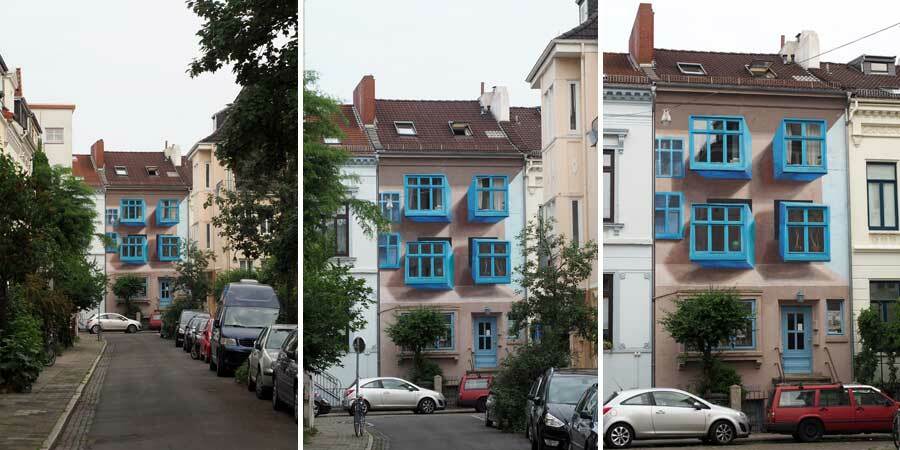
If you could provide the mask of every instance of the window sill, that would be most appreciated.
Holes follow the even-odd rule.
[[[848,343],[850,342],[849,338],[845,335],[826,335],[825,343]]]
[[[756,350],[727,350],[716,353],[718,359],[722,361],[747,361],[754,362],[758,370],[763,364],[763,353]],[[703,354],[696,352],[681,352],[678,357],[678,367],[681,371],[687,363],[694,362],[700,362]]]
[[[625,224],[623,223],[608,222],[604,221],[603,225],[604,231],[608,230],[612,230],[614,236],[618,236],[623,228],[624,228]]]
[[[336,256],[331,258],[332,261],[341,265],[348,266],[354,266],[356,262],[357,258],[349,256]]]
[[[433,359],[448,359],[459,360],[459,353],[455,351],[451,350],[445,351],[423,351],[423,356]],[[413,359],[415,355],[411,352],[403,352],[398,355],[399,360],[409,359]]]

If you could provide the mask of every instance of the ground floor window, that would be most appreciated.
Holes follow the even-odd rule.
[[[843,300],[837,299],[829,299],[827,302],[826,321],[827,325],[827,335],[844,335],[844,313]]]
[[[612,318],[613,306],[613,274],[604,274],[603,281],[603,308],[602,312],[603,324],[603,338],[604,342],[612,342],[613,330],[613,322]]]
[[[455,327],[455,313],[449,312],[442,313],[447,327],[447,334],[437,339],[433,345],[426,347],[426,349],[433,350],[450,350],[454,349]]]
[[[900,298],[900,281],[894,280],[884,280],[874,281],[870,281],[870,297],[871,307],[876,309],[881,315],[883,321],[892,321],[897,320],[897,315],[896,306],[898,298]]]

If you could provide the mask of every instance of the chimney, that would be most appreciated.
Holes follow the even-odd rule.
[[[484,82],[481,82],[480,85],[480,95],[483,95],[484,93],[484,89],[485,85]]]
[[[820,61],[818,56],[820,52],[819,39],[817,33],[811,30],[804,30],[799,35],[796,53],[797,62],[805,69],[816,69],[820,68]]]
[[[170,147],[167,143],[164,152],[165,157],[171,161],[173,165],[177,167],[181,166],[181,150],[179,146],[173,143]]]
[[[16,87],[14,93],[14,97],[23,97],[23,82],[21,68],[15,68],[16,82]]]
[[[373,75],[365,75],[360,81],[354,90],[353,95],[353,103],[359,114],[364,126],[367,125],[373,125],[375,121],[375,81]]]
[[[783,33],[780,37],[780,47],[778,48],[784,48],[785,40],[785,36]]]
[[[494,86],[491,92],[482,93],[479,99],[479,103],[483,112],[486,110],[492,113],[493,117],[498,121],[510,121],[510,112],[508,89],[504,86]]]
[[[653,60],[654,38],[654,15],[651,4],[647,3],[641,3],[637,12],[629,40],[629,54],[638,65],[643,66],[647,66],[652,65]]]
[[[90,148],[91,152],[91,157],[94,163],[96,169],[105,169],[104,152],[104,141],[101,139],[95,142]]]

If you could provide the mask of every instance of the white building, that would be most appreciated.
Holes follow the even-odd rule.
[[[78,154],[70,156],[70,165],[73,175],[81,179],[93,189],[91,198],[94,203],[95,216],[94,221],[94,235],[86,259],[106,274],[106,247],[100,238],[105,232],[105,218],[106,205],[105,196],[106,192],[93,163],[91,154]],[[106,312],[105,303],[101,301],[96,308],[79,312],[78,320],[79,325],[83,326],[91,315]]]
[[[43,149],[47,156],[51,166],[58,165],[65,167],[71,167],[73,151],[72,147],[73,133],[72,123],[75,105],[71,104],[51,104],[30,104],[30,108],[34,114],[43,131],[42,139]]]
[[[603,293],[601,314],[604,344],[603,361],[604,392],[652,386],[652,313],[652,259],[654,226],[649,212],[653,210],[654,138],[651,118],[653,101],[649,80],[633,67],[627,54],[604,53],[603,115]]]

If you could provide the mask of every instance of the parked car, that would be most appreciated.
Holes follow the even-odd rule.
[[[202,359],[201,350],[201,341],[205,332],[213,319],[208,317],[197,321],[192,331],[191,346],[191,355],[192,359],[197,360]]]
[[[489,394],[493,376],[475,373],[464,375],[459,384],[459,389],[457,401],[458,406],[465,407],[474,407],[477,412],[485,412],[486,408],[486,401]]]
[[[486,400],[485,421],[485,427],[491,427],[496,424],[499,428],[500,425],[498,421],[495,408],[497,400],[497,394],[495,391],[491,390]]]
[[[360,394],[362,398],[362,407],[364,411],[373,410],[411,410],[417,413],[430,414],[437,410],[446,409],[446,401],[442,393],[420,387],[400,378],[388,377],[359,379],[360,387]],[[356,381],[346,389],[342,403],[342,407],[352,415],[355,411],[356,393]]]
[[[893,419],[898,410],[899,403],[875,387],[857,384],[825,384],[797,386],[782,385],[776,386],[767,408],[766,428],[769,432],[793,435],[796,440],[807,442],[817,442],[824,434],[891,433]]]
[[[527,425],[531,429],[528,433],[533,448],[539,450],[551,448],[559,448],[563,449],[567,448],[569,438],[566,421],[572,414],[576,405],[584,392],[592,385],[597,382],[597,374],[596,370],[570,369],[561,369],[551,368],[544,373],[540,386],[534,396],[530,398],[532,406],[526,417]]]
[[[198,314],[202,313],[202,311],[192,310],[183,310],[180,315],[176,330],[175,341],[175,347],[181,347],[183,343],[184,339],[184,334],[185,328],[190,320],[192,318]]]
[[[134,333],[141,330],[142,326],[140,322],[116,313],[104,313],[90,318],[87,323],[88,329],[94,334],[98,333],[102,327],[102,331],[123,331],[127,333]]]
[[[191,352],[197,335],[197,330],[201,324],[205,323],[205,320],[210,319],[209,315],[204,312],[193,317],[188,323],[185,328],[184,335],[183,350],[186,352]]]
[[[275,323],[280,311],[280,303],[273,288],[253,280],[243,280],[239,282],[229,283],[222,292],[213,327],[211,341],[211,355],[209,365],[210,370],[215,370],[218,376],[225,376],[244,363],[249,356],[255,341],[262,329]]]
[[[162,322],[161,313],[157,311],[150,315],[148,330],[161,330],[162,326]]]
[[[282,345],[287,337],[292,331],[297,329],[297,325],[272,325],[262,330],[257,338],[249,357],[248,390],[254,391],[259,399],[266,399],[270,395],[272,386],[272,364],[278,357]]]
[[[569,436],[569,450],[596,450],[598,447],[598,422],[597,417],[598,397],[598,384],[596,383],[583,393],[583,394],[576,406],[572,415],[569,419],[567,425]]]
[[[200,335],[199,339],[200,357],[201,361],[208,363],[210,359],[210,341],[213,323],[213,319],[209,319],[206,326]]]
[[[735,438],[744,438],[750,436],[750,426],[748,416],[741,411],[713,404],[685,391],[664,388],[626,390],[614,393],[604,402],[603,411],[604,441],[607,448],[626,448],[636,440],[675,438],[700,438],[705,442],[721,444],[731,443]]]
[[[285,339],[279,352],[278,357],[273,364],[272,406],[276,411],[289,407],[293,407],[294,421],[298,422],[300,405],[299,398],[299,389],[297,359],[298,336],[297,329],[293,329]]]
[[[331,406],[328,402],[324,400],[318,392],[314,392],[314,416],[317,417],[321,415],[327,415],[331,410]]]

